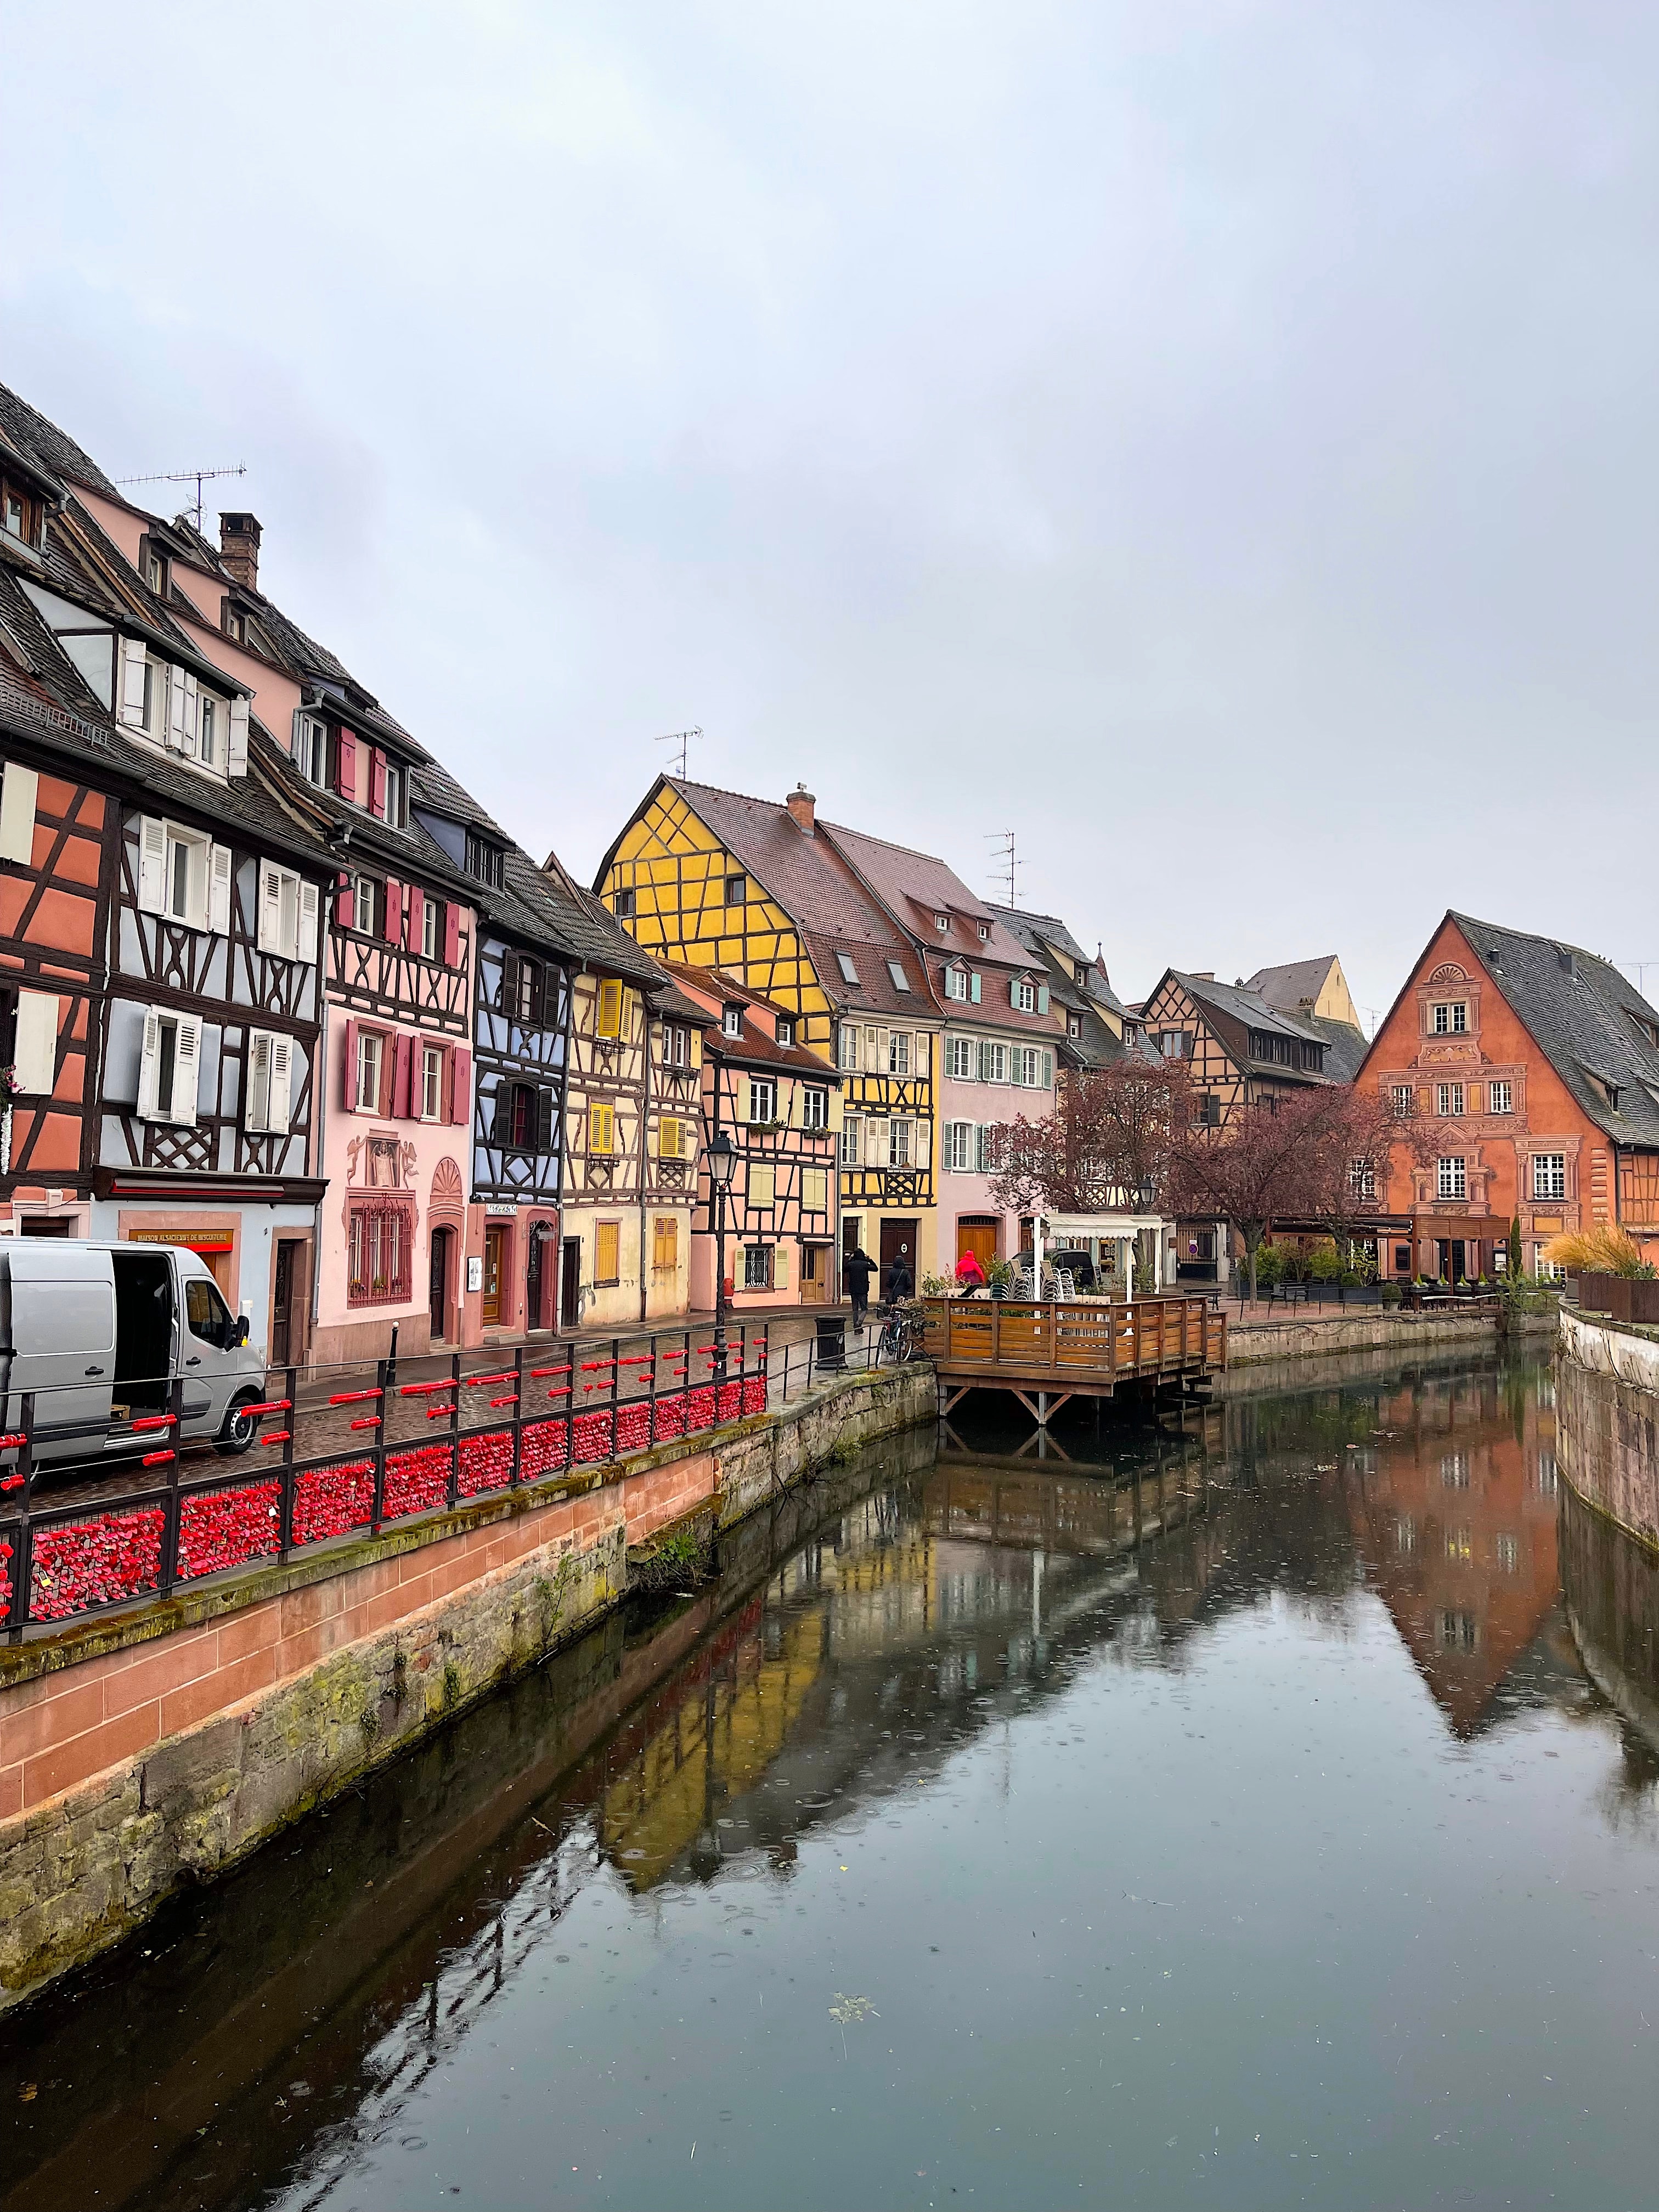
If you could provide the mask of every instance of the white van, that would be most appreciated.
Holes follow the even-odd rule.
[[[33,1458],[36,1465],[88,1461],[161,1446],[155,1430],[131,1433],[132,1419],[166,1413],[173,1381],[183,1382],[181,1438],[210,1437],[222,1453],[245,1452],[258,1433],[258,1419],[245,1411],[264,1397],[264,1350],[249,1346],[247,1322],[231,1313],[204,1261],[188,1248],[20,1237],[0,1244],[0,1383],[6,1432],[21,1426],[23,1393],[34,1393]],[[0,1463],[15,1463],[15,1448],[0,1455]]]

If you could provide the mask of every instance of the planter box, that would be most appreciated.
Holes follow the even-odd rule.
[[[1609,1317],[1626,1322],[1659,1323],[1659,1279],[1601,1275],[1581,1278],[1581,1304],[1588,1310],[1606,1312]],[[1596,1304],[1592,1308],[1585,1297],[1583,1285],[1593,1283],[1596,1287]]]

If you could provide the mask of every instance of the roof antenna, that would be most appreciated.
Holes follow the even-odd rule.
[[[689,744],[691,740],[702,738],[703,733],[701,726],[694,726],[688,729],[659,736],[654,741],[659,744],[667,744],[679,746],[678,766],[670,769],[684,781],[688,772]]]
[[[1015,832],[988,833],[988,840],[998,847],[991,857],[994,864],[1000,864],[995,870],[996,878],[1000,883],[1003,880],[1001,870],[1006,869],[1006,903],[1011,909],[1016,908],[1016,876]]]
[[[219,467],[189,469],[114,480],[118,485],[133,485],[159,483],[195,483],[196,495],[193,508],[187,511],[192,514],[194,529],[201,534],[203,523],[203,485],[207,481],[224,477],[242,477],[247,473],[246,465],[240,464]]]

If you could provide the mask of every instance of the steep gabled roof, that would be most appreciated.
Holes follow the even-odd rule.
[[[1112,988],[1101,961],[1088,956],[1061,918],[995,905],[993,908],[1006,928],[1030,951],[1045,957],[1056,975],[1054,994],[1069,1006],[1103,1006],[1121,1018],[1127,1010]],[[1079,988],[1075,981],[1075,968],[1080,963],[1086,969],[1086,984]]]
[[[1316,1000],[1336,960],[1335,954],[1259,969],[1242,986],[1280,1011],[1295,1014]]]
[[[994,908],[974,895],[949,866],[939,858],[824,821],[819,825],[890,912],[935,952],[949,957],[957,954],[1023,971],[1030,965],[1027,948],[1006,931]],[[935,931],[933,918],[942,912],[951,921],[951,931],[941,933]],[[978,933],[982,925],[990,933],[982,940]]]
[[[842,1078],[824,1060],[803,1045],[781,1046],[776,1040],[775,1025],[779,1018],[799,1022],[797,1015],[718,970],[684,963],[665,962],[659,964],[688,997],[720,1005],[737,1004],[744,1010],[742,1039],[726,1038],[720,1026],[720,1016],[699,1002],[696,1017],[713,1030],[703,1048],[731,1061],[781,1069],[840,1087]]]
[[[1244,987],[1223,985],[1212,978],[1170,969],[1164,980],[1173,980],[1203,1012],[1240,1067],[1272,1075],[1277,1080],[1313,1085],[1352,1079],[1337,1073],[1328,1055],[1333,1041],[1326,1028],[1346,1030],[1344,1024],[1317,1024],[1310,1018],[1282,1013]],[[1313,1042],[1328,1048],[1323,1073],[1251,1054],[1251,1032],[1285,1037],[1297,1043]]]
[[[0,384],[0,430],[26,459],[53,477],[81,483],[118,501],[124,497],[118,488],[70,436],[4,385]]]

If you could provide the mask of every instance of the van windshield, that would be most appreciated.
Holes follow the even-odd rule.
[[[191,1334],[224,1351],[232,1348],[235,1333],[235,1322],[214,1284],[201,1278],[193,1278],[185,1284],[186,1316]]]

